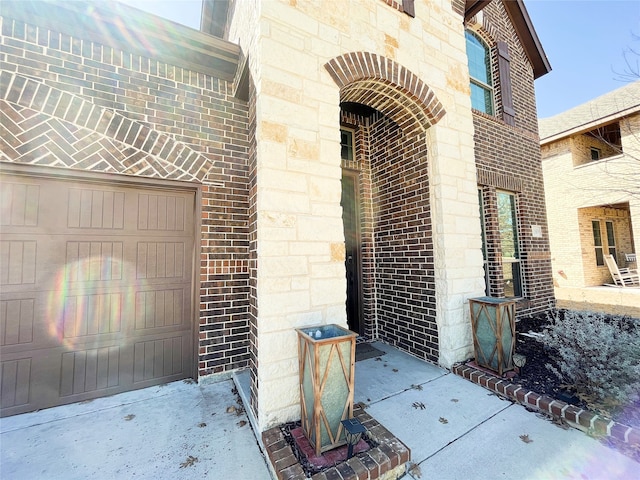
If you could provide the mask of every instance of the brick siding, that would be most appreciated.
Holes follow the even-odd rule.
[[[377,313],[381,339],[421,358],[436,362],[438,358],[438,346],[437,327],[435,323],[435,287],[427,154],[425,133],[407,137],[398,126],[388,119],[384,118],[372,125],[370,132],[370,159],[374,212],[374,238],[376,265],[376,283],[378,300]]]
[[[5,16],[2,20],[2,36],[0,49],[3,139],[1,161],[81,169],[87,171],[125,174],[151,178],[187,181],[201,186],[201,247],[198,257],[200,261],[199,375],[223,372],[246,366],[249,358],[249,327],[247,320],[249,301],[248,238],[247,221],[249,181],[248,158],[247,104],[232,97],[231,84],[212,76],[164,62],[161,55],[146,57],[92,41],[10,19]]]
[[[367,52],[353,52],[333,59],[324,66],[341,90],[341,102],[350,102],[363,104],[379,110],[390,117],[407,133],[422,130],[438,122],[445,114],[444,108],[431,89],[413,73],[391,59]]]
[[[347,114],[342,112],[342,124],[355,129],[355,159],[351,162],[343,162],[343,168],[358,170],[360,174],[363,309],[364,337],[383,340],[409,353],[436,363],[438,359],[438,337],[435,319],[435,294],[432,231],[429,201],[429,180],[425,132],[408,137],[395,122],[378,112],[367,118]]]
[[[551,261],[546,216],[544,191],[533,82],[533,72],[501,2],[492,2],[483,9],[483,37],[491,47],[496,99],[496,117],[474,111],[474,129],[475,157],[485,216],[485,229],[488,254],[488,272],[491,296],[502,296],[502,269],[497,218],[496,189],[516,193],[518,227],[524,295],[524,299],[517,304],[517,317],[541,312],[553,305],[554,297],[551,269]],[[510,64],[513,102],[515,110],[515,126],[507,125],[501,118],[501,103],[495,43],[498,39],[508,44],[511,58]],[[542,238],[533,237],[531,225],[542,226]],[[500,37],[496,38],[489,37],[489,31]]]

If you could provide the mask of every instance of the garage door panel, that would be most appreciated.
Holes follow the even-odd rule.
[[[176,335],[171,337],[159,336],[155,338],[148,338],[142,341],[135,342],[133,346],[134,350],[134,359],[133,382],[137,383],[149,380],[173,376],[179,376],[184,374],[185,366],[184,362],[185,344],[186,339],[181,335]]]
[[[4,300],[0,300],[0,346],[4,347],[33,343],[34,333],[35,298],[15,298]]]
[[[81,240],[67,241],[65,247],[65,279],[69,282],[84,282],[122,280],[123,276],[122,266],[124,259],[124,245],[122,241],[111,241],[104,239],[98,241],[94,238],[90,240]]]
[[[70,229],[94,229],[123,230],[125,225],[125,194],[123,191],[99,189],[94,188],[88,189],[70,188],[68,191],[68,204],[67,227]]]
[[[193,313],[194,208],[195,193],[176,190],[2,174],[0,261],[0,329],[1,361],[0,399],[2,416],[104,396],[188,377],[195,363]]]
[[[59,343],[57,337],[55,321],[56,315],[50,303],[49,292],[41,292],[28,291],[24,292],[3,292],[0,296],[0,344],[2,348],[2,359],[8,354],[22,351],[56,347]]]
[[[3,352],[2,367],[2,416],[11,415],[35,410],[59,403],[59,357],[61,349],[54,350],[50,349],[41,349],[39,350],[28,350],[16,353]]]
[[[28,184],[8,181],[3,183],[0,193],[0,203],[3,207],[0,211],[0,226],[27,227],[34,227],[38,225],[39,198],[40,185],[36,184]]]
[[[184,324],[185,320],[185,312],[188,311],[187,305],[187,301],[189,293],[182,288],[169,288],[136,292],[135,323],[136,330],[140,331],[169,326],[179,326]]]
[[[60,361],[60,398],[81,394],[105,391],[110,388],[124,387],[120,381],[120,359],[121,347],[117,345],[93,348],[62,353]]]
[[[0,405],[2,409],[13,408],[24,408],[29,405],[30,397],[31,375],[31,358],[20,357],[22,358],[8,359],[1,362],[0,375]]]
[[[166,194],[151,194],[141,193],[138,197],[138,229],[143,231],[150,230],[168,232],[168,231],[185,232],[188,225],[192,223],[190,216],[190,211],[185,198]]]
[[[64,311],[62,319],[62,335],[64,339],[71,339],[106,334],[121,333],[123,299],[121,293],[101,293],[98,294],[70,295],[65,298]]]
[[[3,236],[3,239],[0,243],[0,284],[2,287],[9,286],[20,286],[34,284],[36,283],[37,242],[33,240],[19,239],[21,238],[10,239]]]
[[[185,242],[168,241],[150,241],[146,242],[138,242],[137,247],[136,278],[141,279],[154,279],[158,278],[167,279],[183,279],[188,271],[185,264],[187,245]]]

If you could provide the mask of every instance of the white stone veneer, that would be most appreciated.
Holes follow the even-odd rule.
[[[437,125],[429,129],[428,140],[436,271],[437,324],[439,329],[440,363],[445,367],[469,357],[472,350],[467,298],[483,295],[482,255],[473,144],[473,130],[462,18],[452,11],[450,0],[415,0],[416,18],[411,18],[379,0],[285,0],[237,1],[228,39],[238,42],[249,59],[250,72],[257,91],[256,120],[257,166],[258,311],[259,425],[261,431],[282,422],[299,418],[296,328],[317,324],[335,323],[346,327],[344,254],[339,133],[340,91],[323,66],[331,59],[350,52],[366,51],[390,58],[419,76],[435,93],[447,112]]]

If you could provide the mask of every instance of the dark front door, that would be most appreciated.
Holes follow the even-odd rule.
[[[361,241],[359,212],[360,208],[358,191],[359,179],[357,171],[343,170],[342,183],[342,194],[341,205],[343,209],[343,220],[345,240],[345,262],[347,286],[347,298],[346,305],[348,326],[353,332],[361,333],[362,302],[361,255]]]

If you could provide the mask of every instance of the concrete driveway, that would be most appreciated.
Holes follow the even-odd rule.
[[[250,425],[232,390],[234,386],[231,379],[219,383],[199,385],[187,382],[178,382],[84,402],[1,419],[0,424],[0,476],[3,480],[106,479],[269,479],[270,475]]]

